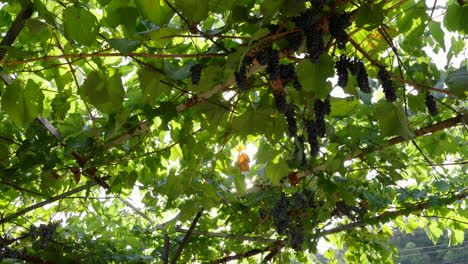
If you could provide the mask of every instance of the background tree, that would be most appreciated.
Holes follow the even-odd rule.
[[[1,3],[0,18],[1,111],[0,116],[0,257],[6,264],[21,261],[33,263],[223,263],[233,260],[245,263],[272,262],[313,263],[319,239],[324,238],[338,248],[347,250],[342,256],[347,263],[394,263],[399,250],[387,243],[395,226],[408,233],[422,227],[434,243],[448,230],[451,247],[462,243],[468,222],[467,192],[467,97],[468,76],[465,43],[467,6],[464,1],[430,2],[406,0],[375,1],[229,0],[40,1],[19,0]],[[434,60],[428,53],[445,54],[443,62]],[[324,257],[335,258],[331,249]]]

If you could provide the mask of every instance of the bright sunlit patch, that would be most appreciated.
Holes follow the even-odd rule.
[[[236,93],[233,91],[228,91],[223,93],[223,98],[227,101],[231,100],[235,95]]]

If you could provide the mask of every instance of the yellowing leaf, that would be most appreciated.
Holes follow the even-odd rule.
[[[249,163],[250,163],[250,159],[248,155],[245,153],[240,153],[238,156],[237,160],[237,164],[242,172],[246,172],[250,170]]]

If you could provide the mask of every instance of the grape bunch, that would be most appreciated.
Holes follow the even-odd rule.
[[[296,26],[302,29],[306,38],[306,49],[310,59],[314,63],[318,63],[320,57],[325,51],[325,47],[323,39],[323,31],[315,26],[316,20],[313,15],[311,10],[307,10],[307,11],[300,15],[292,19]]]
[[[300,91],[302,90],[302,86],[297,78],[294,80],[294,84],[293,86],[295,90]]]
[[[271,211],[271,214],[273,218],[273,225],[277,232],[281,235],[287,235],[288,237],[290,246],[294,249],[298,251],[302,250],[302,246],[304,239],[304,226],[303,228],[301,213],[303,208],[305,208],[305,202],[304,198],[302,194],[297,192],[292,195],[291,199],[285,195],[287,194],[281,193],[280,199],[276,203],[274,207]]]
[[[428,111],[429,112],[431,116],[435,116],[439,113],[438,112],[435,99],[430,93],[427,93],[425,99],[425,103],[427,107]]]
[[[297,136],[297,122],[295,116],[295,110],[296,106],[293,104],[289,104],[288,106],[287,104],[286,110],[284,113],[288,126],[289,135],[290,137],[294,137]]]
[[[298,90],[298,91],[302,90],[302,86],[299,82],[297,75],[295,71],[294,66],[291,62],[290,64],[283,65],[285,64],[280,65],[280,76],[284,83],[285,84],[289,83],[289,82],[293,81],[293,85],[294,89]]]
[[[387,71],[384,67],[381,66],[380,68],[377,76],[380,81],[382,85],[386,100],[389,102],[393,102],[396,101],[397,97],[389,75]]]
[[[274,93],[275,105],[277,109],[280,113],[285,113],[287,108],[287,104],[286,97],[282,94],[278,94]]]
[[[289,237],[289,243],[292,248],[297,251],[302,251],[302,245],[304,241],[304,228],[303,224],[299,222],[300,223],[295,223],[289,230],[288,239]]]
[[[338,48],[343,49],[344,49],[348,40],[348,36],[345,30],[351,25],[350,15],[348,13],[344,12],[335,15],[330,18],[328,24],[330,33],[335,39],[337,43]]]
[[[289,213],[289,200],[284,193],[282,193],[280,199],[276,202],[275,207],[271,210],[271,214],[273,218],[273,224],[275,228],[279,234],[285,234],[285,233],[288,228],[291,221]]]
[[[330,97],[329,95],[325,100],[326,101],[319,100],[321,99],[316,99],[314,105],[315,120],[315,124],[318,136],[323,137],[325,136],[325,115],[329,114],[331,112]]]
[[[358,85],[362,93],[371,93],[371,89],[369,85],[368,76],[366,69],[363,62],[359,60],[357,61],[355,61],[355,73]]]
[[[335,203],[335,208],[332,213],[332,214],[340,217],[346,216],[350,219],[354,221],[356,221],[363,218],[364,216],[367,212],[367,208],[363,207],[359,207],[351,205],[347,205],[344,201],[339,201]]]
[[[201,77],[201,74],[202,68],[200,64],[195,64],[190,68],[191,76],[191,80],[193,85],[198,85],[200,81]]]
[[[247,67],[248,67],[252,64],[253,60],[253,57],[249,56],[245,56],[242,62],[242,64],[239,70],[234,73],[235,79],[238,86],[240,90],[244,90],[247,89]]]
[[[308,136],[308,142],[312,151],[310,151],[311,157],[315,158],[318,154],[319,150],[318,134],[315,123],[313,120],[305,120],[305,126]]]
[[[298,51],[301,46],[303,39],[303,37],[302,32],[298,31],[294,32],[293,32],[286,35],[285,38],[287,41],[289,45],[289,51],[290,49],[293,53],[294,52]]]
[[[348,66],[350,62],[348,58],[346,56],[342,55],[341,55],[339,59],[335,64],[336,73],[338,76],[338,85],[343,88],[344,88],[347,86],[348,80]]]
[[[269,76],[270,81],[274,81],[279,79],[280,77],[280,71],[279,56],[279,52],[276,50],[272,49],[269,53],[269,59],[267,63],[267,69],[266,69]]]
[[[273,51],[272,47],[266,47],[261,50],[257,51],[255,54],[255,58],[257,59],[258,63],[262,65],[266,65],[269,63],[272,51]]]
[[[323,30],[319,29],[312,28],[306,31],[305,30],[306,38],[306,46],[307,52],[312,63],[319,63],[320,59],[320,57],[325,51],[325,47],[323,39]]]
[[[280,67],[280,76],[284,83],[287,83],[292,80],[296,77],[296,74],[294,70],[294,66],[291,62],[290,64],[281,64]]]
[[[292,196],[292,201],[291,203],[292,207],[298,210],[300,210],[306,207],[306,201],[304,198],[303,194],[299,192],[294,192]]]
[[[300,28],[304,31],[306,31],[313,27],[316,20],[313,15],[312,10],[309,9],[300,15],[292,18],[292,20],[295,24],[296,26]]]
[[[259,209],[259,212],[258,210],[260,220],[262,220],[266,218],[267,216],[267,215],[264,209]]]
[[[241,67],[238,72],[234,72],[235,79],[239,89],[242,90],[246,90],[247,88],[247,78],[246,69],[245,67]]]

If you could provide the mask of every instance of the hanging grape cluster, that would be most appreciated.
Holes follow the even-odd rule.
[[[267,47],[266,47],[260,50],[255,53],[255,58],[258,62],[259,64],[263,65],[267,65],[269,62],[270,58],[270,54],[271,54],[273,49],[272,48],[271,46]]]
[[[293,22],[303,31],[306,38],[306,49],[311,62],[318,63],[321,55],[325,52],[325,47],[323,39],[323,31],[315,25],[316,21],[311,11],[309,10],[301,15],[293,18]]]
[[[236,82],[240,90],[244,90],[247,89],[247,67],[248,67],[252,64],[253,60],[253,57],[249,56],[245,56],[242,62],[242,64],[239,70],[240,71],[238,71],[234,73]]]
[[[368,75],[365,67],[363,62],[360,60],[354,60],[349,64],[349,68],[353,68],[352,72],[350,69],[351,74],[356,75],[358,86],[363,93],[371,93],[371,89],[369,85]]]
[[[52,240],[55,237],[57,229],[61,222],[59,221],[53,221],[55,222],[51,222],[48,224],[42,224],[38,227],[34,226],[36,225],[31,225],[29,232],[29,234],[31,241],[34,241],[39,240],[41,248],[45,248],[47,246],[48,242]]]
[[[285,38],[288,42],[289,46],[288,47],[291,52],[295,52],[298,51],[302,44],[303,38],[302,32],[298,31],[294,32],[293,32],[286,35]]]
[[[377,76],[382,85],[386,100],[389,102],[393,102],[396,101],[397,97],[389,75],[386,69],[382,66],[380,68]]]
[[[201,74],[202,68],[200,64],[195,64],[190,68],[191,76],[191,80],[193,85],[198,85],[201,79]]]
[[[438,112],[435,99],[430,93],[427,93],[425,99],[425,103],[427,107],[428,111],[431,114],[429,115],[435,116],[439,113]]]
[[[295,110],[296,106],[293,104],[288,104],[284,113],[288,126],[289,136],[292,137],[296,137],[297,135],[297,122],[295,116],[296,115]]]
[[[341,55],[339,59],[335,64],[336,73],[338,77],[338,85],[343,88],[344,88],[347,86],[348,80],[348,67],[349,61],[347,57],[343,55]]]
[[[284,64],[280,65],[280,76],[282,80],[285,85],[291,82],[291,80],[294,84],[293,87],[297,90],[299,91],[302,90],[302,86],[299,81],[297,75],[295,71],[294,64],[292,63],[288,63],[290,64]]]
[[[344,12],[343,12],[330,17],[329,22],[328,24],[330,33],[335,39],[337,43],[337,47],[341,49],[344,49],[348,40],[348,36],[345,30],[351,25],[350,15],[348,13]]]
[[[351,60],[345,56],[341,55],[338,61],[335,63],[335,67],[338,78],[338,86],[345,88],[348,82],[348,70],[354,77],[355,75],[357,80],[358,86],[363,93],[371,93],[371,89],[369,85],[368,76],[364,63],[360,60],[356,59]]]
[[[314,195],[307,191],[296,192],[289,197],[285,193],[281,193],[281,196],[275,204],[275,206],[271,209],[270,214],[273,219],[273,225],[279,235],[287,235],[290,246],[297,251],[301,251],[304,238],[303,212],[307,209],[313,209],[317,207],[317,205],[314,199]]]
[[[336,202],[334,211],[331,213],[334,215],[341,217],[345,216],[354,221],[361,220],[367,212],[367,208],[350,205],[348,205],[343,201],[340,201]]]

